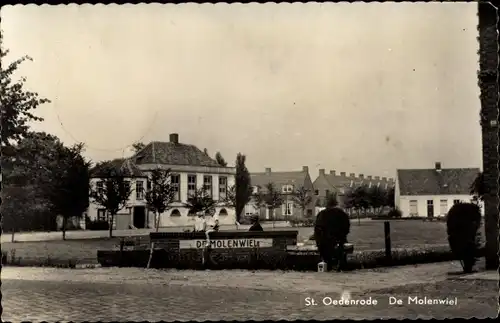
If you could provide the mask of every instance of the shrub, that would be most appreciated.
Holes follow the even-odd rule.
[[[453,254],[461,263],[465,273],[471,273],[477,259],[478,251],[480,245],[479,234],[479,230],[481,222],[481,213],[478,205],[471,203],[459,203],[452,206],[447,215],[447,226],[448,242]]]
[[[322,258],[328,265],[328,269],[330,269],[334,258],[341,259],[344,255],[335,255],[337,244],[342,244],[347,242],[347,237],[350,230],[350,222],[348,214],[339,208],[328,208],[317,214],[316,223],[314,229],[314,236],[318,250]]]
[[[400,218],[402,217],[402,213],[401,210],[400,210],[396,208],[390,210],[387,216],[390,218]]]
[[[87,224],[86,229],[91,230],[109,230],[109,222],[104,220],[105,221],[89,221]]]

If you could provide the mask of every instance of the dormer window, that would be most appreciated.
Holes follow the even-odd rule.
[[[292,193],[293,191],[293,185],[283,185],[282,188],[282,192],[285,193]]]

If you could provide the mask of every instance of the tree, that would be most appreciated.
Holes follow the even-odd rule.
[[[265,191],[259,191],[257,194],[257,204],[263,203],[266,207],[269,212],[270,217],[272,220],[274,227],[274,210],[282,205],[284,201],[283,197],[280,191],[275,187],[274,183],[268,183],[265,187]]]
[[[5,57],[10,52],[2,47],[3,41],[2,33],[0,31],[0,58],[2,62],[2,67],[0,70],[0,85],[1,129],[1,140],[2,154],[5,156],[12,155],[12,145],[25,137],[29,130],[29,123],[35,121],[43,121],[43,119],[34,115],[32,111],[37,109],[40,105],[51,102],[45,98],[40,98],[36,92],[27,91],[24,87],[27,78],[23,77],[16,81],[12,79],[13,75],[20,65],[27,60],[33,60],[28,56],[24,56],[14,61],[9,64],[5,63]]]
[[[6,197],[2,206],[6,222],[14,232],[21,229],[30,230],[42,227],[47,229],[51,227],[51,223],[55,221],[55,217],[51,216],[49,196],[54,177],[61,168],[57,164],[57,153],[64,147],[57,137],[41,132],[26,132],[24,136],[14,143],[10,148],[11,155],[2,155],[2,165],[4,193]],[[24,205],[20,209],[19,205]]]
[[[470,193],[473,197],[473,200],[476,202],[483,201],[485,192],[484,185],[484,177],[483,172],[479,172],[470,187]]]
[[[215,158],[218,164],[224,167],[227,167],[227,162],[225,160],[222,156],[220,152],[217,152],[215,156]]]
[[[395,189],[394,187],[390,187],[387,191],[386,196],[386,200],[384,204],[386,204],[383,206],[391,207],[389,208],[394,209],[395,207]]]
[[[190,195],[187,200],[186,207],[188,207],[190,213],[194,213],[198,215],[205,214],[209,214],[211,215],[215,213],[216,200],[214,201],[209,192],[205,188],[201,188],[193,192],[195,194]]]
[[[147,146],[143,143],[141,142],[137,142],[133,144],[132,147],[135,153],[137,153],[146,147]]]
[[[169,169],[165,170],[157,168],[152,170],[151,175],[151,184],[150,188],[146,192],[145,197],[148,209],[154,213],[155,219],[155,223],[156,233],[159,229],[160,215],[166,211],[174,200],[175,196],[174,188],[171,182],[171,170]]]
[[[252,196],[253,192],[251,182],[250,174],[245,164],[246,160],[246,156],[240,153],[238,153],[236,160],[236,165],[235,188],[235,208],[237,221],[239,222],[241,214],[245,206],[250,200]]]
[[[62,229],[63,240],[65,241],[67,224],[68,219],[76,217],[80,218],[88,207],[89,203],[90,175],[89,169],[91,165],[82,155],[84,145],[80,143],[69,148],[62,146],[57,147],[56,157],[54,160],[53,168],[50,174],[52,178],[48,184],[48,193],[51,211],[55,214],[61,215],[63,220]]]
[[[102,186],[92,187],[91,189],[90,196],[95,203],[105,208],[109,215],[109,236],[112,237],[112,229],[115,215],[126,206],[128,200],[132,192],[130,184],[126,179],[122,171],[113,167],[105,162],[97,165],[96,167],[101,169],[100,177],[102,180]]]
[[[377,211],[378,209],[378,213],[379,215],[383,212],[383,207],[386,206],[387,196],[387,192],[383,189],[379,187],[375,186],[372,186],[367,192],[369,204],[370,207]]]
[[[312,201],[312,197],[310,194],[310,190],[309,190],[304,187],[299,187],[301,188],[296,189],[293,195],[292,196],[292,201],[301,208],[302,218],[304,218],[305,214],[305,210],[307,207]]]
[[[209,154],[207,148],[204,148],[204,154],[208,156],[209,156]]]

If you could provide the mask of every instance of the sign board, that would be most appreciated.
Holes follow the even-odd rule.
[[[265,239],[250,238],[246,239],[228,239],[214,240],[210,240],[210,247],[213,249],[225,249],[248,248],[255,248],[272,247],[273,239]],[[205,240],[179,240],[179,249],[202,249],[206,247],[207,241]]]

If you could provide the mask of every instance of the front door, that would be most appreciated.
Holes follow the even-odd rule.
[[[428,200],[427,203],[427,216],[429,217],[433,217],[434,215],[434,209],[433,200]]]
[[[133,223],[134,227],[140,229],[145,228],[146,224],[146,214],[145,207],[141,206],[137,207],[134,207],[133,213],[134,211],[133,219]]]

